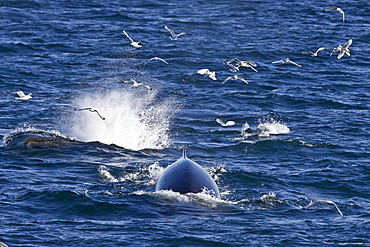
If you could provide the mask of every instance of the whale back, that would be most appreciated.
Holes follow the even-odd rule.
[[[204,191],[204,189],[212,190],[215,196],[219,198],[219,190],[217,185],[213,179],[205,169],[195,162],[187,158],[185,150],[184,151],[182,157],[172,164],[165,169],[163,173],[159,179],[156,187],[156,191],[165,190],[171,190],[182,194],[189,193],[198,193]]]

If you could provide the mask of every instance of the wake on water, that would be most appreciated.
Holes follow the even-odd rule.
[[[160,191],[147,191],[144,187],[154,187],[165,168],[161,166],[156,162],[150,165],[146,165],[138,169],[130,171],[126,171],[120,174],[114,174],[109,167],[102,165],[98,166],[98,171],[102,180],[109,183],[120,183],[121,185],[132,182],[144,185],[143,187],[139,188],[133,189],[129,194],[138,195],[148,195],[158,199],[164,203],[177,204],[181,204],[200,205],[208,207],[230,206],[238,208],[242,210],[274,210],[305,210],[312,205],[315,201],[323,202],[331,205],[327,206],[320,206],[326,208],[334,213],[336,211],[343,217],[342,213],[335,203],[328,200],[322,199],[295,198],[293,199],[281,199],[272,191],[265,192],[259,198],[241,199],[233,199],[232,196],[233,193],[227,188],[220,186],[221,198],[216,198],[213,194],[206,190],[200,193],[195,193],[179,194],[181,193],[166,190]],[[219,185],[221,175],[228,171],[222,166],[218,167],[210,167],[206,169]]]
[[[155,187],[156,184],[159,178],[165,169],[164,167],[160,166],[158,162],[156,162],[150,165],[146,165],[138,169],[131,171],[122,171],[119,173],[115,174],[114,168],[101,165],[98,168],[99,175],[102,180],[109,183],[119,183],[123,184],[133,182],[136,184],[142,184],[144,188],[151,187]],[[215,197],[212,190],[212,192],[205,189],[200,193],[195,193],[179,194],[181,193],[166,190],[160,191],[147,191],[147,189],[137,188],[130,192],[136,195],[149,195],[166,202],[173,203],[193,204],[193,203],[211,207],[215,207],[221,204],[228,204],[228,201],[223,200]],[[227,171],[222,167],[218,168],[212,167],[214,168],[207,168],[207,170],[214,179],[218,181],[222,173]]]

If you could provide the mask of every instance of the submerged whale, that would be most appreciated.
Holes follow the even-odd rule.
[[[77,144],[80,142],[76,141],[70,140],[60,137],[28,137],[23,142],[27,147],[35,149],[41,149],[56,148],[63,147],[68,145]]]
[[[186,157],[186,152],[184,148],[182,157],[172,164],[166,168],[160,177],[156,186],[156,191],[167,190],[171,190],[182,194],[189,193],[197,193],[205,191],[209,192],[218,198],[220,194],[218,187],[214,180],[206,170],[198,164],[191,160]]]

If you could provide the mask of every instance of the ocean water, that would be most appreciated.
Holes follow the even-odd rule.
[[[82,1],[10,0],[1,2],[0,77],[2,93],[0,100],[0,241],[10,246],[369,246],[370,222],[370,111],[370,33],[370,3],[364,0],[354,1],[230,1]],[[169,191],[155,192],[155,185],[163,169],[180,158],[183,148],[187,149],[188,157],[202,166],[210,173],[220,188],[221,198],[217,199],[203,193],[182,195]],[[224,63],[233,58],[256,62],[258,73],[247,67],[233,73]],[[337,53],[330,56],[332,49],[344,44],[352,38],[351,55],[337,59]],[[200,68],[215,71],[217,80],[196,73]],[[15,91],[35,94],[31,100],[17,100]],[[165,25],[185,34],[172,41]],[[142,48],[133,48],[122,30],[126,31],[134,41],[142,40]],[[153,90],[121,82],[129,79],[148,84]],[[216,122],[216,118],[235,121],[235,125],[224,127]],[[236,80],[222,81],[234,74],[243,77],[249,84]],[[313,51],[320,47],[327,47],[315,57],[300,52]],[[101,119],[96,112],[74,110],[87,107],[96,108],[105,120]],[[271,63],[288,57],[302,67],[289,63]],[[337,10],[323,11],[334,5],[343,9],[346,19]],[[146,62],[153,57],[161,57],[169,63],[158,61]]]

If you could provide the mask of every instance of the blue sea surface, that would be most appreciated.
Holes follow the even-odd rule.
[[[83,1],[7,0],[0,3],[0,69],[1,94],[0,101],[0,241],[10,246],[370,246],[370,124],[370,2],[363,0],[316,1],[304,0],[270,1],[266,0],[236,1],[135,1]],[[154,191],[158,178],[166,167],[181,157],[183,148],[187,149],[188,157],[206,169],[219,185],[221,197],[215,198],[206,193],[182,194],[170,191]],[[245,66],[234,72],[225,63],[232,58],[254,61],[257,72]],[[338,52],[331,55],[332,50],[351,39],[350,54],[337,59]],[[35,94],[32,99],[18,101],[16,91]],[[216,72],[216,80],[196,72],[202,68]],[[172,28],[175,33],[186,32],[173,41],[164,26]],[[141,41],[142,48],[134,48],[122,29],[135,41]],[[130,79],[150,85],[152,91],[143,86],[133,87]],[[314,50],[325,47],[316,57],[301,52]],[[236,125],[222,126],[216,120],[232,120]],[[345,18],[337,10],[323,11],[333,5],[344,10]],[[224,80],[235,75],[245,78],[248,84],[240,80]],[[104,120],[95,112],[75,110],[95,107]],[[287,58],[301,66],[290,63],[273,63]],[[158,60],[148,62],[151,57],[162,57],[168,64]]]

